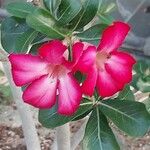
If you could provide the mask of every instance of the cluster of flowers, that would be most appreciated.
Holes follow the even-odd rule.
[[[62,42],[58,40],[53,40],[48,42],[44,44],[38,49],[38,55],[24,54],[10,54],[9,58],[12,68],[12,74],[14,82],[18,86],[27,86],[23,93],[23,99],[25,102],[42,109],[47,108],[51,108],[57,101],[58,105],[58,113],[65,115],[72,115],[78,108],[82,99],[82,94],[92,96],[94,92],[95,87],[101,97],[106,97],[111,96],[117,92],[123,89],[124,85],[130,82],[132,78],[132,68],[135,63],[134,58],[128,54],[124,52],[119,51],[118,49],[122,43],[130,29],[128,25],[122,22],[115,22],[110,26],[104,30],[100,43],[97,48],[93,45],[82,42],[75,42],[72,46],[72,61],[68,61],[63,54],[67,51],[67,46]],[[76,71],[80,71],[82,73],[86,75],[85,81],[81,84],[75,79],[74,74]]]

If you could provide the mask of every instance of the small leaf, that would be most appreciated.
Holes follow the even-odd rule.
[[[31,44],[35,38],[37,36],[38,32],[32,29],[30,29],[18,37],[15,43],[15,49],[14,47],[15,52],[20,53],[25,53],[29,50],[29,46],[31,46]]]
[[[131,136],[135,137],[142,136],[147,132],[150,126],[150,115],[147,111],[144,104],[139,102],[131,101],[110,100],[109,100],[105,101],[103,101],[99,106],[101,111],[110,119],[112,120],[112,121],[118,128]]]
[[[57,14],[57,21],[64,25],[68,23],[78,14],[82,7],[81,8],[81,4],[80,0],[61,0],[61,5],[60,3],[59,8]]]
[[[78,15],[70,22],[70,28],[74,29],[72,30],[79,29],[80,29],[89,23],[95,16],[97,12],[102,0],[82,0],[82,8]]]
[[[51,15],[52,15],[56,18],[58,17],[56,17],[59,6],[61,2],[61,0],[43,0],[44,3],[47,9],[48,8],[50,11]]]
[[[100,112],[99,108],[95,108],[92,113],[89,119],[87,124],[83,141],[83,150],[118,150],[120,149],[118,144],[112,131],[108,124],[106,117]]]
[[[139,90],[144,93],[146,92],[150,92],[150,75],[148,76],[142,78],[142,77],[139,78],[136,84],[138,89]]]
[[[149,68],[148,64],[143,61],[139,61],[134,65],[134,69],[138,74],[142,75],[146,73]]]
[[[77,33],[76,36],[79,37],[80,40],[86,42],[96,45],[99,43],[100,39],[100,35],[101,35],[103,31],[107,26],[106,24],[98,24],[96,25],[95,25],[84,31],[80,33]]]
[[[12,2],[14,3],[9,3],[6,8],[8,12],[14,16],[21,18],[26,18],[27,15],[33,12],[33,11],[37,8],[30,3],[24,2]]]
[[[129,85],[126,85],[124,89],[120,92],[119,93],[118,97],[117,98],[117,99],[122,100],[136,101],[135,100],[135,98],[133,93],[132,90],[131,90]]]
[[[54,128],[62,125],[73,120],[78,117],[82,115],[91,109],[92,109],[92,103],[87,105],[84,103],[89,102],[91,101],[87,99],[84,99],[83,103],[82,104],[75,114],[74,115],[69,117],[67,116],[63,116],[57,113],[57,108],[56,104],[52,109],[39,110],[39,121],[44,127],[49,128]]]
[[[31,27],[40,32],[46,35],[50,38],[56,39],[55,38],[59,39],[63,39],[65,36],[62,30],[56,26],[56,23],[52,16],[50,15],[48,11],[38,8],[40,9],[37,9],[31,14],[27,16],[27,24]]]
[[[13,18],[15,17],[9,17],[11,18],[7,18],[2,22],[1,27],[1,43],[5,51],[9,52],[7,53],[15,52],[15,46],[16,46],[15,44],[18,38],[19,37],[21,36],[30,29],[25,22],[25,20],[21,19]]]

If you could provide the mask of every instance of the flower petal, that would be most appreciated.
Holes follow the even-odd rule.
[[[111,53],[111,60],[115,61],[124,65],[131,65],[131,66],[136,63],[136,60],[133,58],[134,57],[129,54],[125,52],[117,51],[115,51]]]
[[[74,65],[77,63],[80,57],[83,52],[84,44],[82,42],[78,42],[74,44],[72,48],[72,53]]]
[[[56,95],[57,83],[57,79],[50,78],[48,75],[45,75],[31,83],[26,89],[23,94],[23,100],[27,103],[38,108],[44,109],[49,108],[50,108],[55,104],[56,100]]]
[[[18,86],[22,86],[38,78],[43,75],[48,73],[47,70],[47,63],[38,56],[33,56],[29,54],[10,54],[9,57],[10,62],[12,67],[12,71],[13,79],[16,85]]]
[[[104,71],[99,71],[98,73],[97,84],[96,86],[100,96],[104,97],[108,97],[111,96],[122,89],[123,89],[123,85],[121,83],[117,83],[112,77],[106,70],[102,70]]]
[[[71,74],[68,74],[63,77],[58,80],[60,80],[58,88],[59,92],[58,101],[58,112],[63,115],[72,115],[77,110],[82,99],[82,95],[80,87],[76,80],[73,78]]]
[[[82,86],[82,92],[87,95],[92,96],[93,95],[96,84],[97,78],[97,72],[96,68],[94,68],[91,70],[90,71],[87,75],[87,77]]]
[[[87,73],[90,69],[91,68],[92,68],[95,63],[96,53],[96,47],[94,46],[90,46],[85,50],[84,51],[78,62],[76,66],[75,65],[76,70],[78,70],[82,72]]]
[[[56,64],[60,64],[62,62],[63,58],[63,54],[67,48],[65,45],[63,45],[61,41],[57,40],[52,40],[54,41],[51,41],[42,45],[39,49],[39,55],[41,56],[46,60],[51,63]]]
[[[129,57],[132,57],[127,55],[128,54],[124,55],[123,53],[120,53],[120,56],[124,56],[124,57],[120,57],[116,55],[112,55],[110,59],[109,58],[105,65],[107,72],[111,74],[111,75],[116,81],[120,82],[124,83],[122,84],[129,83],[132,79],[132,69],[134,62],[135,64],[134,58],[133,60]],[[125,56],[126,58],[128,57],[129,59],[124,59]]]
[[[114,22],[113,25],[112,25],[105,29],[102,35],[102,37],[100,43],[98,47],[98,50],[101,50],[109,53],[119,48],[123,42],[130,29],[129,25],[125,23],[121,22]]]

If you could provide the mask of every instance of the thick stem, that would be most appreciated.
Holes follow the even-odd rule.
[[[57,146],[57,150],[70,150],[70,130],[69,123],[66,124],[57,128],[56,129],[56,134]]]
[[[19,112],[20,117],[22,121],[22,127],[25,139],[26,144],[27,146],[27,150],[41,150],[40,145],[38,137],[35,126],[32,116],[30,111],[29,106],[23,103],[22,97],[22,93],[21,88],[15,86],[15,85],[12,79],[11,71],[9,62],[3,62],[4,70],[5,73],[8,79],[12,93],[14,100],[17,106],[17,108]]]
[[[90,117],[86,117],[84,122],[80,128],[73,136],[71,140],[71,150],[75,150],[76,148],[80,143],[83,139],[85,131],[86,125],[88,121],[88,118]]]

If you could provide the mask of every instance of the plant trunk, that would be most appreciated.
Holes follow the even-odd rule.
[[[70,150],[70,130],[69,123],[68,123],[64,125],[56,128],[56,136],[57,146],[57,150]]]
[[[29,106],[28,106],[23,102],[22,97],[22,93],[21,88],[15,86],[15,85],[12,79],[11,71],[9,62],[3,62],[4,70],[6,76],[7,76],[12,93],[13,97],[14,100],[17,106],[22,123],[22,127],[25,139],[26,144],[27,146],[27,150],[41,150],[40,145],[38,137],[35,126],[32,115],[30,111]]]

